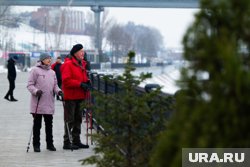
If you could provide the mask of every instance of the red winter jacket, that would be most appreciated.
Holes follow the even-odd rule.
[[[61,66],[62,80],[62,88],[64,95],[64,99],[67,100],[81,100],[86,98],[86,91],[83,90],[80,86],[81,83],[83,82],[87,82],[88,80],[87,74],[86,71],[86,64],[87,64],[83,59],[82,63],[82,67],[78,64],[77,60],[73,57],[72,58],[68,60]]]

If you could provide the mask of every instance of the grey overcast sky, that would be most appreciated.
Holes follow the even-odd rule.
[[[118,23],[126,24],[129,20],[137,24],[141,24],[146,26],[150,26],[156,28],[160,31],[164,38],[164,43],[166,48],[181,48],[182,46],[181,42],[184,34],[188,26],[192,23],[194,19],[194,15],[199,9],[183,9],[163,8],[104,8],[109,11],[109,15],[114,18],[115,18]],[[29,11],[34,11],[39,7],[28,7],[20,6],[18,7],[14,7],[16,11],[20,12]],[[82,10],[83,12],[90,11],[90,7],[78,7],[73,10]]]
[[[165,46],[168,48],[177,48],[181,47],[182,36],[183,36],[188,26],[192,23],[194,19],[194,14],[199,10],[197,9],[181,9],[151,8],[109,8],[110,10],[110,15],[114,17],[119,21],[117,22],[127,23],[128,21],[132,21],[136,23],[137,24],[142,24],[147,26],[151,26],[156,28],[160,31],[164,38]]]

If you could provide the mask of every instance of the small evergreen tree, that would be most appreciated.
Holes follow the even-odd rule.
[[[94,138],[96,144],[94,149],[96,154],[86,159],[82,160],[82,164],[95,164],[99,167],[123,167],[148,166],[151,152],[158,134],[163,128],[164,122],[166,119],[166,113],[170,110],[171,98],[172,97],[164,98],[160,96],[160,88],[151,92],[139,94],[135,89],[140,83],[152,75],[143,73],[139,76],[133,76],[132,73],[135,69],[133,65],[134,52],[128,52],[128,60],[123,75],[117,78],[116,83],[119,83],[119,91],[113,94],[108,94],[96,93],[95,96],[96,99],[94,109],[95,117],[98,123],[103,127],[105,132],[104,134],[100,133],[95,135]]]
[[[154,167],[181,166],[182,148],[219,148],[246,147],[250,147],[250,135],[249,126],[250,114],[249,110],[250,106],[250,73],[249,69],[250,57],[249,53],[250,43],[250,33],[249,29],[250,23],[250,0],[201,0],[201,11],[196,16],[196,20],[188,30],[183,40],[184,46],[184,57],[189,63],[187,67],[183,68],[180,86],[183,90],[177,94],[176,107],[176,112],[168,125],[167,129],[161,137],[151,163]]]

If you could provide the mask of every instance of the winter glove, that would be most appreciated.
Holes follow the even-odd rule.
[[[85,90],[88,90],[88,86],[87,83],[82,82],[80,85],[81,88]]]
[[[59,91],[58,94],[58,96],[61,96],[61,101],[64,101],[64,96],[62,91]]]
[[[63,97],[63,93],[64,92],[60,91],[58,93],[59,96]]]
[[[42,90],[38,90],[36,93],[36,95],[39,99],[41,97],[43,93]]]
[[[86,91],[90,90],[91,88],[92,87],[88,85],[90,84],[82,82],[80,86],[80,87]]]
[[[58,96],[61,96],[62,100],[63,98],[63,92],[61,90],[58,92]]]
[[[91,88],[92,90],[92,84],[90,80],[89,81],[88,79],[87,84],[90,90]]]

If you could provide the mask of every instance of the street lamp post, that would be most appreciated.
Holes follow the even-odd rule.
[[[46,53],[46,47],[47,49],[46,43],[47,39],[46,41],[46,35],[47,31],[46,26],[47,28],[47,22],[46,24],[47,20],[47,16],[45,12],[44,19],[44,50]]]

